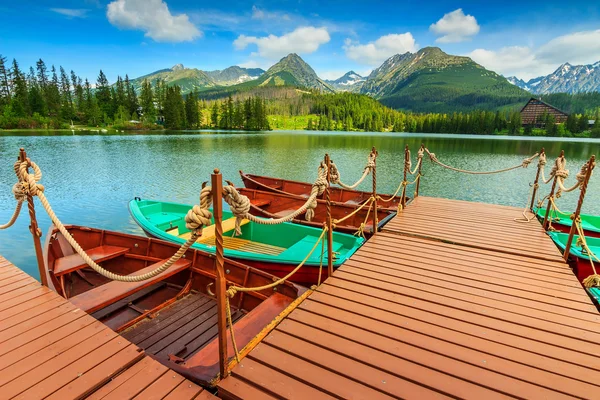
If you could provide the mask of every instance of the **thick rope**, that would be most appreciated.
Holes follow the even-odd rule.
[[[23,187],[20,170],[20,162],[16,161],[13,167],[15,173],[17,177],[18,182],[13,185],[12,192],[17,203],[14,211],[10,219],[7,223],[0,225],[0,230],[8,229],[9,227],[13,226],[21,212],[23,203],[27,198],[26,194]],[[41,174],[38,180],[41,179]]]
[[[366,177],[368,176],[375,166],[376,153],[371,152],[368,157],[367,163],[363,171],[363,174],[359,180],[352,185],[348,185],[342,182],[339,171],[337,167],[333,161],[330,162],[331,166],[330,179],[331,177],[331,183],[336,184],[346,189],[351,190],[355,189],[359,185],[363,182]]]
[[[521,164],[514,166],[498,170],[490,171],[473,171],[456,168],[445,164],[439,161],[436,156],[435,153],[431,153],[426,147],[425,150],[429,156],[431,161],[447,169],[463,173],[477,175],[483,175],[501,173],[510,171],[515,169],[522,168],[527,168],[532,161],[537,157],[538,157],[539,153],[536,153],[532,156],[523,160]]]
[[[311,189],[311,194],[304,204],[297,210],[281,218],[273,219],[260,218],[250,213],[251,205],[250,199],[246,196],[239,193],[235,187],[230,185],[223,187],[223,197],[236,218],[235,229],[235,235],[241,235],[241,222],[246,219],[256,223],[267,225],[275,225],[291,221],[306,211],[305,219],[310,222],[314,216],[314,211],[318,204],[317,197],[323,194],[327,186],[327,175],[326,168],[323,163],[319,168],[318,173],[318,177]]]
[[[34,171],[34,175],[27,173],[28,163],[23,161],[20,168],[21,177],[23,178],[25,192],[33,196],[37,196],[53,223],[77,253],[81,256],[85,263],[101,275],[109,279],[124,282],[138,282],[150,279],[158,275],[166,270],[179,260],[202,233],[202,226],[211,224],[212,215],[208,209],[210,205],[212,197],[210,187],[203,188],[200,197],[200,206],[194,206],[185,217],[186,227],[192,231],[190,238],[185,242],[173,256],[163,264],[152,271],[139,275],[119,275],[105,269],[96,263],[81,247],[75,240],[55,214],[44,194],[44,189],[42,185],[37,184],[36,177],[41,177],[41,171],[37,165],[33,162],[29,162]]]
[[[422,161],[424,154],[425,149],[423,147],[418,150],[417,160],[417,164],[414,169],[415,170],[411,170],[412,166],[410,152],[410,150],[406,150],[408,151],[408,156],[405,160],[405,168],[407,172],[411,175],[415,175],[417,172],[422,162]]]

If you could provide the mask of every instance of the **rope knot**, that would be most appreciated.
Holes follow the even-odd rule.
[[[435,154],[435,153],[430,152],[429,155],[430,160],[434,162],[438,162],[438,160]]]
[[[226,295],[228,298],[232,298],[236,295],[238,291],[236,286],[230,286],[226,291]]]
[[[23,182],[18,182],[13,185],[12,192],[15,198],[18,202],[22,202],[26,201],[27,197],[27,188],[25,188]]]
[[[234,186],[230,185],[223,187],[224,199],[230,207],[231,211],[235,215],[236,219],[235,224],[235,235],[242,235],[241,227],[241,223],[246,217],[249,213],[251,208],[251,203],[248,197],[239,193]]]
[[[203,226],[207,226],[211,225],[212,221],[212,214],[208,208],[203,208],[198,205],[194,205],[188,212],[185,217],[186,228],[194,232],[201,236]]]
[[[567,179],[569,175],[569,171],[565,169],[561,169],[563,170],[558,170],[555,172],[555,176],[563,179]]]

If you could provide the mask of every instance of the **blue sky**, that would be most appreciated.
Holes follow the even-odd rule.
[[[28,68],[40,57],[48,64],[61,65],[94,82],[101,68],[113,82],[119,74],[135,77],[179,63],[206,70],[220,69],[233,65],[268,67],[288,53],[297,52],[324,78],[336,78],[351,69],[364,75],[395,53],[412,52],[426,46],[438,46],[448,53],[469,56],[486,67],[506,75],[530,78],[551,72],[564,62],[577,64],[600,61],[600,1],[508,1],[494,2],[472,1],[337,1],[295,0],[265,1],[99,0],[14,1],[0,0],[0,53],[10,59],[16,58],[22,67]]]

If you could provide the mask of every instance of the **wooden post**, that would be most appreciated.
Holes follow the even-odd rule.
[[[543,166],[538,163],[538,166],[536,175],[535,180],[533,186],[532,197],[530,205],[530,209],[533,213],[534,203],[535,205],[535,200],[538,188],[539,179]],[[545,149],[543,147],[540,152],[540,156],[545,153]]]
[[[409,157],[409,147],[407,144],[405,147],[405,155],[404,159],[405,161],[404,165],[403,178],[403,182],[407,182],[407,176],[408,170],[407,172]],[[401,202],[402,208],[403,210],[406,204],[406,190],[407,186],[403,185],[402,195]]]
[[[575,221],[579,218],[581,210],[582,205],[584,200],[588,185],[593,169],[595,165],[595,157],[593,154],[588,162],[588,166],[584,180],[581,185],[580,190],[580,194],[577,206],[575,212],[571,217],[573,221],[570,230],[569,236],[566,245],[564,253],[564,259],[567,263],[570,250],[576,229],[576,225]]]
[[[213,215],[215,227],[215,235],[216,255],[215,264],[216,286],[216,296],[217,304],[219,355],[220,378],[223,379],[228,375],[227,327],[226,300],[226,279],[224,269],[223,232],[222,221],[222,176],[219,169],[215,169],[211,177],[213,204]]]
[[[372,233],[374,237],[378,229],[378,222],[377,191],[376,167],[376,162],[378,153],[375,147],[372,147],[372,153],[374,156],[374,160],[372,172],[372,195],[374,198],[373,203],[373,209],[372,222],[373,226]]]
[[[325,154],[325,163],[327,170],[327,185],[325,190],[326,208],[326,226],[328,230],[327,233],[327,266],[328,276],[331,277],[333,273],[333,229],[331,207],[330,192],[331,170],[330,171],[331,163],[330,156],[327,154]]]
[[[414,196],[415,198],[418,197],[420,185],[420,181],[422,169],[422,166],[423,162],[421,158],[418,170],[418,177],[416,183],[415,193]],[[423,151],[425,146],[424,145],[422,142],[420,150]]]
[[[557,178],[555,175],[553,182],[549,196],[548,201],[548,203],[546,211],[543,222],[543,227],[546,231],[547,230],[549,226],[549,222],[548,220],[551,207],[552,207],[551,200],[550,200],[554,195],[557,183]],[[564,150],[562,150],[560,154],[560,158],[563,159],[564,157]]]
[[[46,271],[45,267],[40,239],[42,233],[38,225],[34,205],[33,197],[29,194],[27,194],[27,200],[30,219],[30,224],[29,229],[32,235],[34,244],[41,284],[47,287],[48,283]],[[28,162],[27,172],[29,170],[29,160],[25,151],[22,147],[20,150],[19,159],[20,162]]]

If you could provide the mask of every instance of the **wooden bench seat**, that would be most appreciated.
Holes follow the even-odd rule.
[[[92,313],[143,289],[190,267],[191,261],[184,259],[180,259],[168,269],[160,274],[150,279],[144,281],[128,283],[129,282],[112,281],[100,286],[80,294],[69,299],[72,304],[89,313]],[[151,271],[157,268],[168,260],[165,259],[138,271],[131,275],[140,275]]]
[[[207,239],[214,238],[216,233],[215,232],[216,225],[214,224],[203,228],[201,236],[197,240],[197,242],[201,242]],[[236,218],[234,217],[222,221],[223,233],[226,233],[234,229],[235,229],[235,222]],[[191,236],[191,232],[181,234],[177,236],[186,240]],[[245,219],[241,221],[240,225],[243,226],[249,222],[249,220]]]
[[[271,204],[271,200],[265,199],[253,199],[252,201],[251,199],[251,204],[257,207],[263,207]]]
[[[59,276],[85,268],[87,265],[79,254],[74,253],[58,259],[54,263],[53,275]],[[97,263],[111,259],[126,254],[129,250],[128,248],[116,246],[110,246],[106,245],[86,250],[86,253]]]

